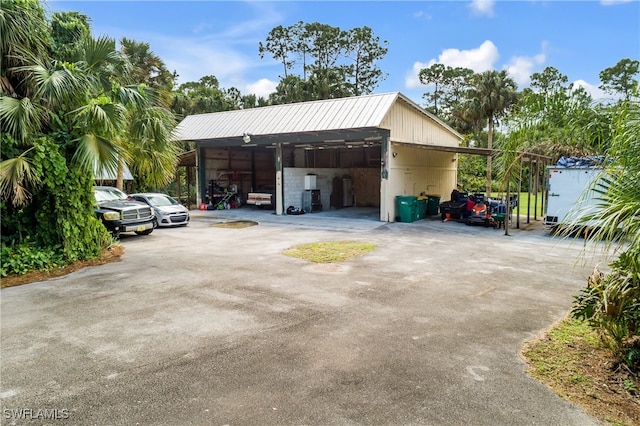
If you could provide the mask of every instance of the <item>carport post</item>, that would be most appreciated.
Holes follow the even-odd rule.
[[[531,197],[532,177],[532,170],[533,166],[532,157],[529,157],[529,171],[528,180],[529,184],[528,189],[528,196],[527,215],[527,219],[526,223],[529,224],[530,222]]]
[[[516,228],[520,230],[520,208],[521,202],[522,200],[520,199],[522,190],[522,160],[520,160],[519,174],[518,185],[518,191],[516,209]],[[510,200],[507,200],[507,205],[509,209],[510,209]]]
[[[282,164],[282,143],[276,143],[276,183],[275,193],[276,203],[276,215],[283,215],[283,190],[282,173],[283,169]]]
[[[536,191],[534,199],[535,206],[533,209],[533,220],[538,220],[538,192],[540,192],[540,160],[539,157],[536,161]]]
[[[199,199],[201,203],[205,203],[206,185],[207,187],[206,176],[206,166],[205,147],[198,147],[196,151],[197,165],[197,199]]]
[[[391,152],[390,145],[390,132],[386,131],[382,136],[381,145],[381,160],[380,199],[380,221],[385,222],[391,222],[395,221],[394,216],[391,214],[393,206],[393,201],[389,200],[390,196],[389,191],[389,175],[390,153]]]

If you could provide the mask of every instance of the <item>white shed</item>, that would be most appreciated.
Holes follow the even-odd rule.
[[[392,222],[397,216],[395,199],[399,195],[434,195],[446,199],[457,184],[457,151],[463,136],[399,92],[306,102],[249,109],[187,116],[176,128],[177,139],[196,143],[198,202],[205,202],[210,185],[233,185],[241,196],[262,185],[271,184],[276,186],[276,214],[284,214],[286,205],[300,206],[301,194],[305,191],[305,176],[313,175],[324,208],[340,208],[348,206],[379,206],[381,221]],[[352,183],[353,198],[345,202],[343,192],[338,198],[336,181],[348,178]]]

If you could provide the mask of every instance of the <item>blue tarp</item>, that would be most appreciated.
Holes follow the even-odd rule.
[[[605,161],[605,156],[588,156],[586,157],[562,157],[557,161],[557,166],[564,167],[597,167],[602,166]]]

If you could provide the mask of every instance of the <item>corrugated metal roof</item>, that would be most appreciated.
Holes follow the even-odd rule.
[[[454,131],[398,92],[378,94],[298,103],[187,116],[176,128],[175,134],[178,139],[191,141],[239,138],[246,132],[252,135],[270,135],[371,128],[379,127],[394,103],[400,98],[453,132]]]
[[[101,169],[96,165],[94,167],[94,180],[117,180],[117,171]],[[132,173],[125,163],[123,166],[123,180],[132,181],[133,179]]]

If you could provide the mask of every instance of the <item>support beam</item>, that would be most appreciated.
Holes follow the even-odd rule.
[[[276,215],[283,215],[284,210],[283,207],[283,169],[282,156],[283,154],[282,143],[277,143],[276,148],[276,174],[275,185],[276,211]]]
[[[380,173],[381,177],[380,184],[380,221],[385,222],[393,222],[395,219],[393,201],[389,192],[389,168],[391,157],[391,142],[389,131],[382,137],[381,150],[381,156]]]
[[[197,178],[197,192],[196,197],[199,202],[198,204],[206,202],[205,198],[206,190],[208,183],[206,179],[206,159],[205,148],[200,147],[196,149]]]

